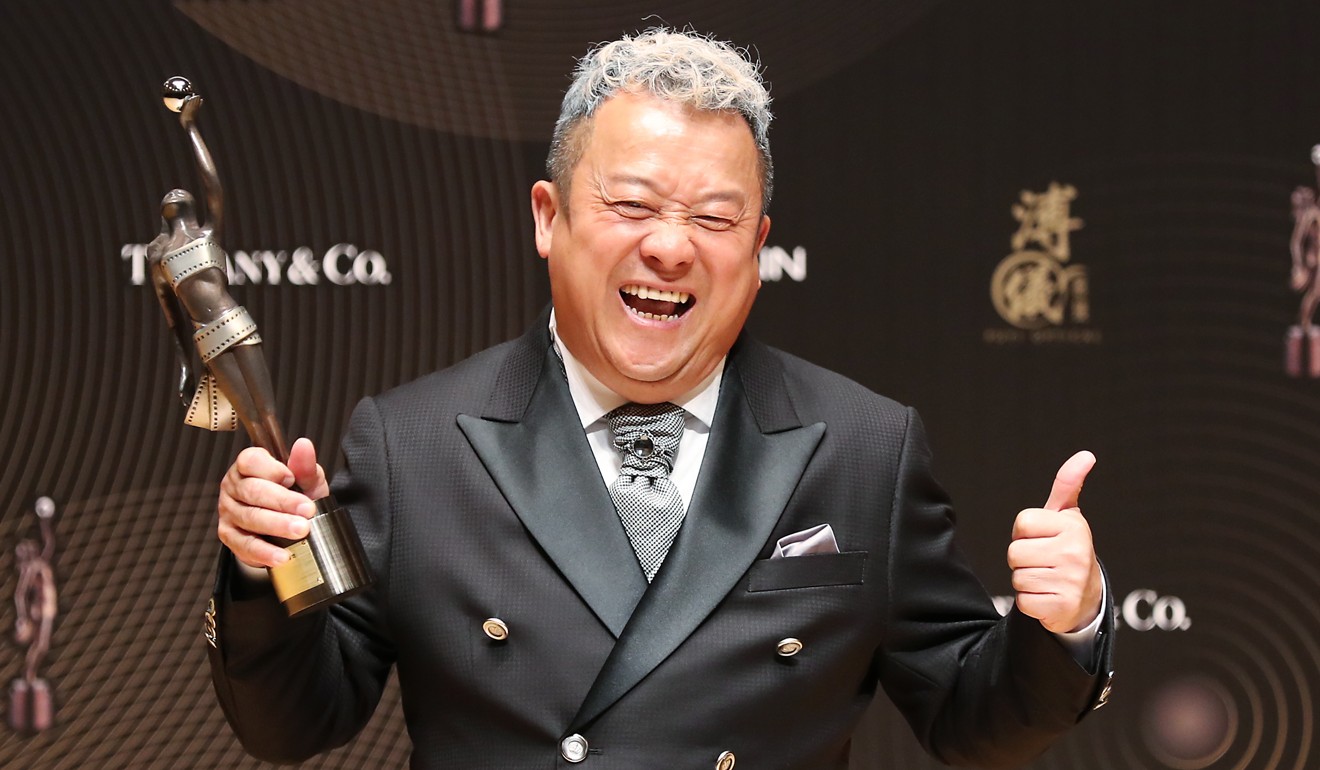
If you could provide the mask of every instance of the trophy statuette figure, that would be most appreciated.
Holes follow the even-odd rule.
[[[54,726],[55,700],[51,681],[38,675],[39,669],[51,648],[53,630],[58,614],[56,577],[53,565],[56,549],[54,522],[56,508],[53,500],[43,496],[36,500],[34,507],[40,533],[40,541],[29,536],[20,540],[14,550],[18,582],[14,593],[15,640],[25,647],[25,664],[20,676],[11,681],[9,696],[8,723],[13,730],[21,734],[35,734]]]
[[[1297,187],[1291,196],[1294,227],[1290,242],[1292,268],[1291,281],[1293,290],[1302,294],[1297,323],[1289,327],[1286,337],[1285,369],[1291,377],[1320,378],[1320,325],[1316,325],[1316,312],[1320,305],[1320,181],[1320,144],[1311,149],[1311,159],[1316,168],[1317,184],[1315,189],[1304,186]]]
[[[229,293],[226,256],[219,243],[223,211],[223,192],[215,166],[195,120],[203,101],[186,78],[174,77],[165,82],[162,96],[166,107],[180,116],[180,122],[188,134],[205,190],[209,221],[200,224],[193,195],[179,188],[167,193],[161,203],[162,230],[146,249],[152,284],[173,335],[179,369],[177,390],[187,409],[186,423],[214,431],[235,430],[241,421],[253,444],[263,448],[282,462],[289,462],[289,446],[276,415],[273,388],[254,319]],[[329,496],[316,500],[308,537],[295,541],[277,541],[291,556],[283,565],[269,569],[275,593],[292,617],[340,601],[369,584],[371,579],[363,550],[349,515]]]

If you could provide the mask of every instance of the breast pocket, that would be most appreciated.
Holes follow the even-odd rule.
[[[817,554],[775,559],[763,559],[754,563],[749,573],[748,592],[754,592],[858,584],[864,583],[868,552],[863,551],[832,554]]]

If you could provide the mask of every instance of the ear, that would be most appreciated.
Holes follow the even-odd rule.
[[[771,218],[767,215],[762,215],[761,221],[759,225],[755,249],[755,257],[759,263],[759,255],[761,250],[766,242],[771,225]],[[758,287],[762,284],[758,276]]]
[[[560,212],[559,192],[554,183],[546,180],[539,180],[531,187],[531,211],[535,227],[535,240],[538,252],[543,259],[550,257],[554,223]]]
[[[758,230],[756,242],[756,250],[758,254],[766,241],[771,227],[771,218],[767,215],[762,215]]]

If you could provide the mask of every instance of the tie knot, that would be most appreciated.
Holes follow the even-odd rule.
[[[623,472],[632,475],[667,476],[671,470],[684,425],[684,409],[667,402],[659,404],[627,404],[606,415],[613,435],[613,443],[623,454]]]

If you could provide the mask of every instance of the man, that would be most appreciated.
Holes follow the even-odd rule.
[[[549,266],[553,310],[521,338],[359,405],[349,429],[334,494],[353,514],[377,578],[372,590],[324,613],[290,621],[253,569],[287,557],[259,536],[301,537],[311,505],[294,484],[316,497],[328,490],[309,441],[297,441],[287,468],[260,450],[244,450],[221,484],[219,536],[236,559],[222,562],[211,659],[219,699],[244,745],[257,756],[294,761],[349,740],[371,714],[391,665],[397,665],[415,768],[587,766],[605,768],[845,768],[853,729],[880,684],[930,751],[948,762],[1007,767],[1033,756],[1092,707],[1106,683],[1111,630],[1102,577],[1076,498],[1093,458],[1083,452],[1063,466],[1046,507],[1021,512],[1008,553],[1019,606],[1002,620],[957,551],[947,499],[931,476],[922,425],[913,411],[746,336],[741,330],[759,287],[756,258],[769,230],[768,96],[753,66],[727,46],[692,35],[655,30],[600,47],[582,60],[565,100],[548,163],[552,180],[535,183],[531,198],[538,250]]]

